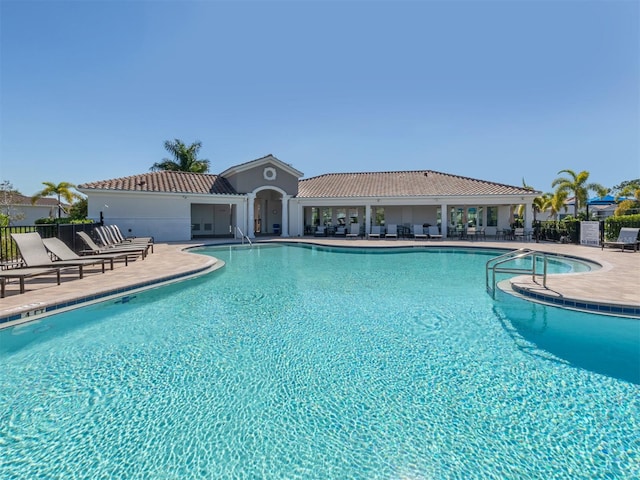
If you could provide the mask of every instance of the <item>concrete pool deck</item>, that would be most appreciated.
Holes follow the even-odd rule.
[[[261,238],[259,242],[299,242],[330,246],[367,247],[411,247],[462,248],[467,247],[515,250],[523,248],[581,258],[600,264],[602,268],[590,272],[548,276],[546,289],[540,279],[534,283],[530,275],[514,277],[509,281],[514,289],[534,300],[582,309],[582,305],[602,305],[601,313],[611,312],[640,318],[640,253],[615,249],[566,244],[505,241],[427,240],[400,239],[396,240],[341,239],[330,237],[303,237],[299,238]],[[121,296],[140,288],[147,288],[209,272],[224,265],[212,257],[189,252],[185,248],[203,245],[230,244],[229,239],[179,243],[159,243],[155,245],[155,253],[149,254],[144,261],[139,259],[130,263],[126,268],[122,262],[116,262],[113,272],[108,270],[103,274],[99,268],[86,268],[84,279],[79,279],[76,269],[62,275],[61,285],[57,285],[54,276],[36,277],[25,280],[25,294],[19,294],[17,279],[8,283],[5,298],[0,299],[0,329],[21,321],[23,317],[39,316],[49,308],[60,306],[71,308],[77,305],[77,299],[100,301],[112,296]]]

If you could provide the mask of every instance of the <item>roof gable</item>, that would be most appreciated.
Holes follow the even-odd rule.
[[[274,165],[299,179],[304,175],[304,174],[290,165],[280,160],[271,154],[269,154],[263,157],[231,167],[219,174],[221,176],[226,178],[265,165]]]

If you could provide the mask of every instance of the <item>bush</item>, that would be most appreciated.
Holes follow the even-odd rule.
[[[640,228],[640,214],[636,214],[634,215],[612,216],[605,219],[604,235],[606,240],[616,240],[619,235],[620,229],[624,227]]]

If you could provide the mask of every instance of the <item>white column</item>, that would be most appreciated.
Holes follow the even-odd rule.
[[[444,239],[446,239],[448,234],[448,224],[449,218],[448,205],[444,203],[442,203],[440,207],[441,209],[441,233]]]
[[[365,208],[365,236],[371,233],[371,205],[366,203]]]
[[[289,203],[290,195],[283,194],[282,199],[282,222],[281,237],[289,237]]]
[[[254,202],[256,197],[254,193],[247,193],[247,226],[245,234],[250,238],[255,238],[254,225]]]
[[[524,227],[527,229],[531,229],[533,224],[532,225],[533,213],[533,207],[532,202],[533,201],[529,200],[525,203],[524,220]]]

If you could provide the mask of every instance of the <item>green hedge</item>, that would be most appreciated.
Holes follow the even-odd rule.
[[[612,216],[605,219],[604,235],[606,240],[616,240],[619,235],[620,229],[624,227],[640,228],[640,214],[636,214],[634,215]]]

